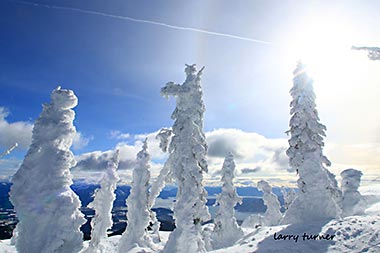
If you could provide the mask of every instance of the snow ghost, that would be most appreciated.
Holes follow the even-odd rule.
[[[70,149],[76,130],[73,124],[75,113],[70,109],[77,105],[77,98],[71,90],[66,90],[59,87],[52,91],[50,104],[44,104],[42,112],[34,124],[32,142],[21,166],[12,179],[12,185],[10,193],[10,199],[15,208],[16,213],[18,217],[16,247],[19,253],[49,253],[56,252],[63,253],[80,251],[82,247],[82,234],[79,227],[86,221],[79,209],[81,205],[78,197],[70,188],[72,181],[69,169],[75,165],[74,157]]]
[[[170,236],[163,252],[172,253],[205,252],[206,250],[202,234],[202,222],[207,221],[210,217],[206,203],[206,198],[207,194],[202,183],[203,179],[203,172],[207,172],[207,163],[206,159],[207,147],[205,136],[203,132],[203,117],[205,109],[202,97],[202,90],[200,84],[202,69],[198,72],[195,65],[186,65],[185,71],[186,75],[186,81],[181,85],[171,82],[167,83],[161,90],[161,94],[165,97],[172,96],[176,97],[176,107],[171,118],[175,120],[172,128],[173,134],[169,147],[169,157],[164,166],[163,171],[174,178],[178,186],[178,190],[174,207],[174,216],[176,227]]]
[[[222,191],[217,197],[215,205],[219,206],[218,207],[214,221],[215,226],[213,232],[211,236],[211,243],[213,249],[217,249],[227,247],[232,245],[239,239],[243,237],[243,232],[236,222],[234,207],[235,207],[237,203],[242,203],[242,199],[238,196],[235,188],[233,184],[235,165],[234,159],[232,153],[229,153],[225,158],[222,169]]]
[[[342,182],[341,187],[343,195],[343,215],[345,216],[356,215],[360,215],[364,214],[364,210],[365,206],[364,203],[360,203],[362,199],[362,197],[358,189],[360,185],[361,177],[363,175],[361,171],[353,169],[347,169],[341,172]]]
[[[112,156],[107,163],[107,167],[102,179],[100,187],[95,192],[94,200],[87,206],[95,210],[95,215],[91,221],[91,239],[89,243],[89,246],[85,252],[88,253],[105,253],[108,252],[104,249],[103,242],[107,237],[107,230],[111,228],[113,224],[112,215],[113,202],[116,198],[115,189],[116,191],[117,182],[119,178],[116,171],[119,163],[119,150],[116,150]]]
[[[297,182],[299,190],[296,197],[286,212],[282,224],[306,223],[312,220],[326,220],[340,217],[342,196],[334,176],[323,166],[331,166],[330,162],[323,154],[323,148],[324,144],[323,139],[325,135],[326,127],[319,122],[319,118],[315,102],[315,95],[313,91],[313,80],[307,75],[305,65],[299,63],[294,73],[293,86],[290,91],[292,98],[291,105],[291,117],[289,125],[291,129],[286,133],[290,133],[289,147],[286,153],[289,158],[289,163],[293,170],[298,172],[299,178]]]
[[[137,155],[135,167],[133,171],[133,179],[131,187],[131,191],[126,202],[128,210],[127,215],[127,227],[120,240],[119,247],[119,252],[122,253],[127,252],[136,246],[143,247],[153,247],[152,241],[147,231],[150,219],[149,198],[150,164],[150,156],[147,150],[147,139],[145,139],[142,149]]]
[[[265,213],[263,217],[263,225],[268,226],[274,226],[278,225],[282,217],[282,215],[280,211],[280,203],[276,195],[272,193],[272,188],[268,183],[267,181],[262,180],[258,182],[257,187],[259,190],[263,192],[263,201],[267,208]]]

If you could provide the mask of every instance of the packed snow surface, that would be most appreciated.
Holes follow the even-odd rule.
[[[370,216],[353,216],[347,217],[341,220],[334,220],[324,223],[313,223],[267,227],[261,227],[257,229],[243,229],[245,235],[231,247],[210,251],[216,253],[248,253],[257,252],[270,253],[274,252],[285,253],[325,253],[323,252],[336,253],[340,252],[347,253],[371,252],[376,253],[380,252],[380,215],[372,215]],[[160,232],[161,242],[155,251],[149,248],[143,248],[136,245],[127,253],[160,252],[168,238],[170,232]],[[112,236],[107,239],[103,245],[105,252],[114,253],[118,252],[118,243],[121,236]],[[0,252],[5,253],[16,253],[15,247],[10,244],[10,240],[3,240],[0,244]],[[88,242],[84,242],[84,250],[88,246]]]

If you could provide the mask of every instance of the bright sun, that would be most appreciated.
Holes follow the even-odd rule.
[[[314,79],[314,86],[317,93],[324,94],[328,92],[336,94],[343,89],[354,91],[359,82],[363,76],[367,76],[369,62],[364,53],[351,50],[351,48],[357,40],[358,34],[353,34],[353,26],[335,16],[330,17],[326,14],[323,19],[319,18],[311,19],[307,22],[298,26],[294,35],[289,37],[292,39],[287,44],[287,58],[293,62],[293,66],[296,60],[300,60],[307,65],[309,75]]]
[[[289,34],[287,42],[282,45],[284,53],[284,60],[289,69],[294,70],[297,60],[301,60],[307,67],[307,72],[314,81],[313,85],[316,95],[318,108],[325,122],[330,123],[330,133],[335,136],[341,136],[341,140],[353,138],[357,141],[373,141],[378,132],[378,118],[372,115],[379,115],[377,109],[380,104],[378,97],[380,89],[379,61],[370,61],[364,51],[351,50],[351,46],[378,46],[378,40],[373,39],[373,34],[365,33],[365,30],[354,26],[354,21],[337,16],[319,15],[318,17],[298,25],[293,34]],[[363,125],[361,119],[368,123]]]

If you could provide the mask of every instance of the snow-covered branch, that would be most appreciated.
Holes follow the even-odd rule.
[[[368,58],[371,60],[380,60],[380,48],[378,47],[360,47],[352,46],[352,49],[355,50],[363,50],[368,52]]]

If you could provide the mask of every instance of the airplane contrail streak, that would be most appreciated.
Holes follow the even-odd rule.
[[[263,44],[273,44],[272,42],[240,36],[225,33],[217,32],[189,27],[180,26],[163,23],[150,20],[133,18],[131,17],[111,14],[95,11],[82,9],[78,8],[59,6],[36,3],[18,0],[8,0],[8,1],[26,5],[55,9],[62,10],[78,12],[86,14],[96,15],[101,16],[118,19],[131,21],[134,22],[150,24],[168,28],[172,29],[189,31],[206,34],[211,35],[219,36],[246,41]]]

